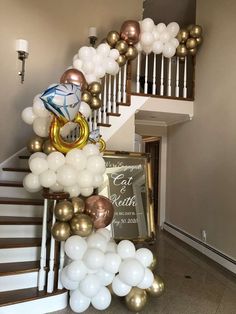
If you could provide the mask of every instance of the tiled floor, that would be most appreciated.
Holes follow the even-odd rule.
[[[169,314],[236,314],[236,277],[219,266],[210,260],[175,238],[165,232],[160,232],[157,243],[152,246],[153,251],[157,251],[158,263],[157,273],[163,277],[166,287],[165,293],[160,298],[150,298],[148,303],[142,313]],[[121,314],[130,313],[126,308],[122,299],[114,296],[111,305],[106,311],[103,311],[104,314]],[[72,314],[73,312],[68,308],[64,310],[55,312],[53,314]],[[90,307],[84,314],[94,314],[100,312]],[[189,275],[191,278],[184,277]]]

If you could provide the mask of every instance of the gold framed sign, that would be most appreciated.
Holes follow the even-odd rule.
[[[113,204],[115,212],[113,220],[110,226],[113,238],[117,240],[128,239],[136,242],[149,241],[153,241],[155,237],[155,233],[152,192],[151,171],[150,157],[149,154],[139,153],[118,152],[110,151],[106,151],[103,156],[106,164],[106,171],[103,185],[100,187],[98,193],[109,198]]]

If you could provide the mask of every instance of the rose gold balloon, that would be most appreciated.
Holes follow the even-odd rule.
[[[110,224],[113,218],[114,213],[114,209],[112,204],[110,200],[107,198],[103,196],[98,195],[94,195],[89,197],[88,197],[85,202],[85,213],[89,215],[92,219],[94,223],[94,226],[96,229],[103,228]]]
[[[140,26],[138,22],[134,20],[128,20],[124,22],[121,27],[120,34],[121,38],[126,41],[129,45],[135,45],[139,40],[140,30]]]
[[[83,73],[80,71],[76,69],[67,69],[63,74],[60,79],[60,83],[69,84],[69,83],[77,85],[81,85],[81,90],[83,91],[87,85],[87,83]]]

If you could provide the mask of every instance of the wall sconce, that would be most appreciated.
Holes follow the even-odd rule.
[[[23,39],[19,39],[17,40],[16,41],[16,50],[18,53],[18,59],[22,61],[22,67],[21,71],[18,72],[18,74],[21,78],[21,82],[23,85],[25,73],[25,61],[27,58],[29,54],[28,51],[28,41]]]
[[[97,31],[96,27],[89,27],[88,35],[90,44],[93,48],[95,46],[97,39]]]

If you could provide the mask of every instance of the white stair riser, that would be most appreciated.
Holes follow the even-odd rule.
[[[0,249],[0,262],[3,263],[23,262],[31,261],[35,261],[39,260],[40,256],[40,247],[28,247],[26,248],[16,248]]]
[[[5,197],[22,198],[40,198],[42,197],[42,193],[41,192],[35,193],[30,193],[26,191],[23,187],[9,187],[1,186],[0,189],[0,197]]]
[[[1,180],[18,181],[23,181],[24,177],[28,174],[27,172],[23,172],[7,171],[2,171],[0,176]]]
[[[0,314],[32,314],[30,313],[37,314],[43,314],[50,313],[56,311],[61,310],[67,307],[68,301],[68,292],[63,293],[63,294],[46,297],[39,299],[31,301],[18,303],[19,304],[7,305],[9,306],[0,307]]]
[[[41,237],[42,233],[42,229],[41,225],[1,225],[0,228],[0,238],[30,238]],[[0,261],[1,263],[1,258]]]
[[[10,291],[14,290],[23,289],[32,288],[37,286],[38,276],[38,271],[33,272],[25,273],[15,275],[1,276],[0,277],[0,292],[6,291]]]
[[[7,216],[26,217],[42,217],[43,213],[43,206],[33,205],[28,205],[8,204],[0,204],[0,216]]]

